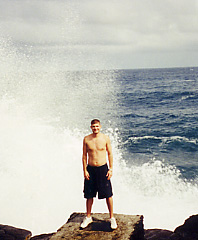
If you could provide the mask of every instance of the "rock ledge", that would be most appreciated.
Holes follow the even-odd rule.
[[[67,223],[62,226],[49,240],[56,240],[71,239],[78,240],[76,239],[93,240],[103,240],[120,239],[125,240],[129,239],[134,240],[144,240],[143,215],[134,215],[114,214],[118,225],[118,227],[115,231],[110,228],[109,218],[109,214],[105,213],[96,213],[92,214],[93,219],[93,223],[90,224],[87,228],[83,229],[80,228],[80,224],[85,216],[85,213],[73,213],[68,220]]]

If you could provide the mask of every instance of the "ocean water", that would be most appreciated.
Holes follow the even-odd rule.
[[[90,119],[99,118],[102,124],[102,131],[110,136],[114,157],[114,174],[112,179],[114,195],[114,208],[116,213],[133,214],[143,214],[145,228],[163,228],[173,230],[192,214],[198,214],[198,182],[198,68],[146,69],[133,70],[61,71],[49,63],[32,61],[17,52],[13,46],[1,40],[1,57],[6,60],[1,64],[0,79],[0,172],[0,202],[1,206],[0,223],[31,230],[34,235],[42,233],[55,231],[66,222],[70,214],[76,211],[85,211],[85,201],[83,197],[83,177],[81,157],[83,137],[90,133]],[[101,200],[95,200],[92,212],[107,212],[105,201]]]

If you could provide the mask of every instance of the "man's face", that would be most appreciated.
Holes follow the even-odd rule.
[[[92,124],[91,127],[93,133],[96,134],[100,132],[101,127],[100,123],[94,123],[96,124]]]

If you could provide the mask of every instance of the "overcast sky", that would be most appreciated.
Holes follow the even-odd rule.
[[[169,67],[198,66],[198,0],[94,0],[0,0],[0,38],[9,39],[16,47],[20,46],[29,47],[40,49],[47,49],[50,51],[60,51],[65,54],[69,52],[73,59],[78,58],[86,62],[86,67],[92,64],[97,67],[97,62],[104,61],[105,68],[148,68]]]

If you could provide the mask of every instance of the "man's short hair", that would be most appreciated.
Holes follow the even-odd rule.
[[[100,124],[100,120],[96,119],[94,119],[91,121],[91,125],[98,123]]]

